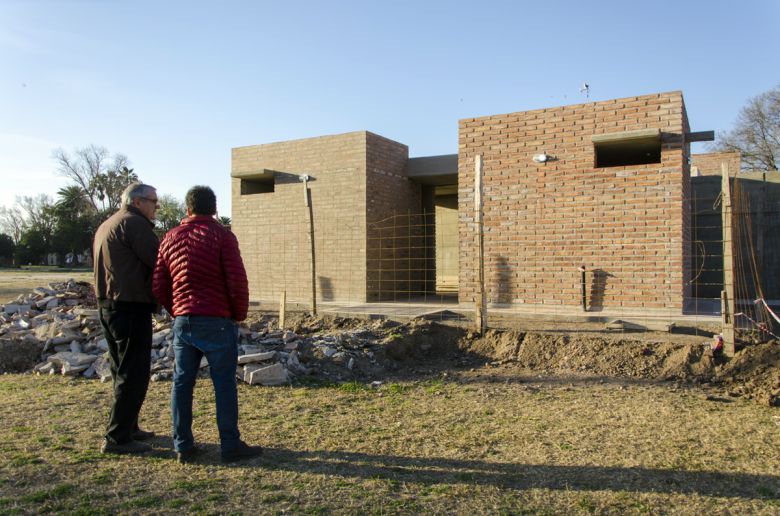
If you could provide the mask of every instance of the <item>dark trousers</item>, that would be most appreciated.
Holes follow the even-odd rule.
[[[131,311],[100,308],[100,320],[108,344],[113,385],[113,397],[109,420],[106,431],[106,438],[118,444],[126,443],[132,440],[132,433],[138,426],[138,416],[147,392],[150,376],[152,332],[151,314],[147,311]]]

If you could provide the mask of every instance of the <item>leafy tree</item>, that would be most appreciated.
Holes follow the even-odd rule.
[[[16,246],[14,241],[12,237],[4,233],[0,233],[0,263],[8,263],[13,259]]]
[[[222,225],[227,227],[228,228],[232,227],[231,226],[231,218],[226,216],[220,216],[219,215],[218,220]]]
[[[780,84],[773,89],[750,99],[740,112],[733,129],[725,133],[716,143],[712,150],[727,151],[740,151],[742,168],[750,170],[776,170],[780,159]]]
[[[79,216],[83,214],[90,213],[92,206],[87,196],[81,187],[77,185],[69,185],[59,190],[57,194],[59,198],[55,205],[58,211],[58,215],[63,217],[72,216]]]
[[[72,253],[77,254],[91,247],[92,241],[100,219],[94,212],[84,192],[76,184],[58,190],[59,199],[54,206],[55,225],[51,245],[51,250],[63,254]]]
[[[16,262],[22,264],[30,263],[33,264],[39,264],[45,262],[45,257],[49,250],[49,245],[47,241],[47,235],[39,229],[30,229],[24,232],[20,241],[16,248]]]
[[[177,226],[186,215],[186,209],[183,203],[171,195],[166,194],[159,197],[159,207],[156,214],[156,224],[159,231],[164,234],[164,233]]]

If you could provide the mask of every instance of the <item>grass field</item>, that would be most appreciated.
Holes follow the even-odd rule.
[[[235,467],[219,464],[213,397],[208,381],[199,381],[196,394],[194,431],[208,452],[199,464],[180,466],[174,461],[169,432],[169,383],[153,383],[142,414],[143,425],[157,432],[155,453],[137,457],[102,456],[98,452],[111,386],[94,381],[24,375],[0,375],[0,513],[59,512],[90,514],[129,512],[360,514],[416,513],[501,514],[519,513],[558,514],[563,513],[780,514],[780,430],[777,410],[740,400],[708,400],[699,392],[665,385],[540,380],[532,382],[444,381],[440,379],[391,384],[374,391],[359,384],[299,387],[240,387],[241,425],[244,439],[267,447],[264,457]]]
[[[92,281],[93,272],[83,269],[70,270],[53,267],[31,267],[33,268],[14,269],[0,268],[0,304],[13,300],[19,295],[29,293],[34,287],[45,286],[50,282],[62,282],[72,278],[78,281]]]
[[[509,365],[498,375],[486,365],[474,371],[393,383],[389,379],[378,391],[357,383],[275,387],[239,387],[243,438],[267,447],[263,458],[228,467],[220,464],[214,400],[209,381],[199,380],[196,392],[194,431],[197,439],[208,451],[198,464],[177,465],[170,443],[170,383],[152,383],[142,414],[142,425],[157,432],[153,453],[136,457],[103,456],[98,452],[110,398],[110,384],[52,376],[0,375],[0,514],[45,513],[96,514],[134,513],[385,514],[405,513],[500,514],[660,514],[780,514],[780,411],[742,398],[714,397],[697,388],[605,378],[579,379],[515,375]],[[0,271],[0,293],[28,290],[51,281],[89,278],[89,273]]]

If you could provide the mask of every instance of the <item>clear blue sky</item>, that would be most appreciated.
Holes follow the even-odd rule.
[[[51,153],[56,148],[72,149],[94,143],[127,155],[142,180],[180,198],[192,184],[209,184],[217,191],[221,214],[229,213],[230,151],[232,147],[367,129],[410,146],[410,156],[457,153],[457,119],[584,102],[579,86],[588,81],[591,101],[682,89],[693,130],[727,130],[746,99],[780,84],[779,1],[711,1],[436,1],[292,1],[0,0],[0,205],[10,206],[17,195],[53,194],[67,182],[56,175]]]

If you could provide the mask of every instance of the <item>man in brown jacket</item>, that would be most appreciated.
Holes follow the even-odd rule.
[[[142,453],[152,449],[148,444],[140,442],[155,435],[138,428],[138,416],[148,388],[151,362],[152,322],[151,315],[156,309],[156,303],[151,290],[153,273],[159,242],[153,230],[156,211],[159,206],[156,189],[148,185],[133,183],[124,190],[120,210],[103,223],[96,232],[93,251],[96,296],[98,300],[100,320],[108,343],[113,384],[112,405],[104,441],[100,451],[104,453]]]

